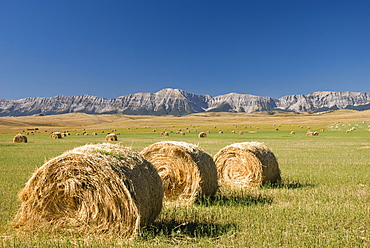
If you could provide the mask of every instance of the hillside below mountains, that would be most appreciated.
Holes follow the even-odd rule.
[[[0,99],[0,116],[23,116],[39,114],[42,115],[50,115],[77,112],[92,114],[117,114],[140,115],[171,115],[180,116],[193,113],[206,112],[244,112],[248,113],[266,111],[270,112],[277,111],[281,111],[301,113],[314,113],[340,109],[366,110],[370,108],[370,93],[358,92],[341,92],[321,91],[306,95],[289,95],[276,99],[269,97],[263,97],[247,94],[230,93],[213,97],[209,95],[198,95],[178,89],[167,88],[154,93],[137,93],[109,99],[89,95],[71,96],[64,96],[60,95],[52,97],[32,97],[16,100],[10,100]]]

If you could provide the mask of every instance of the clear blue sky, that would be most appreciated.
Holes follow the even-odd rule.
[[[139,92],[156,92],[164,88],[177,88],[197,94],[209,94],[214,96],[233,92],[263,96],[279,97],[292,94],[307,94],[321,90],[341,91],[370,92],[370,0],[342,0],[258,0],[250,1],[224,0],[98,0],[0,0],[0,99],[17,99],[36,96],[47,97],[58,95],[77,95],[88,94],[106,98],[111,98]]]

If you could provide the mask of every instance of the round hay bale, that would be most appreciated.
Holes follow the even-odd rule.
[[[21,191],[18,196],[22,203],[15,220],[14,226],[28,230],[39,228],[47,230],[62,230],[75,231],[79,233],[99,233],[110,234],[125,237],[130,237],[136,234],[141,226],[151,224],[162,209],[163,191],[161,180],[155,168],[137,152],[129,148],[114,144],[99,144],[97,145],[87,145],[76,148],[50,160],[40,167],[32,176]]]
[[[203,138],[207,137],[207,134],[204,132],[200,132],[198,135],[199,138]]]
[[[217,175],[216,167],[211,156],[195,145],[184,142],[168,141],[164,141],[155,143],[145,148],[141,153],[144,157],[154,165],[158,171],[159,175],[162,179],[163,187],[166,200],[183,201],[192,202],[199,197],[207,196],[213,196],[216,192],[218,188]]]
[[[108,134],[105,138],[105,141],[117,141],[118,139],[117,140],[117,135],[113,133]]]
[[[220,185],[224,184],[234,186],[259,186],[267,182],[275,183],[281,180],[278,163],[272,151],[266,147],[263,143],[255,142],[245,142],[241,143],[237,143],[227,146],[222,149],[213,157],[217,168],[218,176]]]
[[[13,139],[13,143],[27,143],[27,137],[25,135],[18,133],[20,134],[15,135],[15,137]]]
[[[49,136],[53,139],[58,139],[62,138],[62,134],[59,132],[54,132]]]
[[[307,131],[306,136],[317,136],[316,132],[317,133],[318,132]]]

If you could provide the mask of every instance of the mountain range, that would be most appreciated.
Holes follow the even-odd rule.
[[[247,94],[230,93],[213,97],[209,95],[198,95],[178,89],[165,88],[155,93],[136,93],[109,99],[89,95],[69,96],[64,96],[60,95],[52,97],[32,97],[16,100],[10,100],[0,99],[0,116],[23,116],[39,114],[40,115],[48,115],[61,114],[75,112],[81,112],[91,114],[117,114],[140,115],[172,115],[179,116],[201,112],[243,112],[248,113],[265,111],[270,112],[279,111],[301,113],[315,113],[341,109],[365,110],[370,109],[370,93],[360,92],[343,92],[321,91],[306,95],[289,95],[276,99],[269,97],[264,97]]]

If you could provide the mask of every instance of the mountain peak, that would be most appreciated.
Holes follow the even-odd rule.
[[[170,94],[174,94],[176,95],[185,93],[185,91],[178,89],[169,88],[166,88],[162,89],[155,93],[158,94],[165,94],[169,95]]]
[[[173,88],[164,88],[160,90],[156,93],[161,92],[180,92],[184,90]]]

